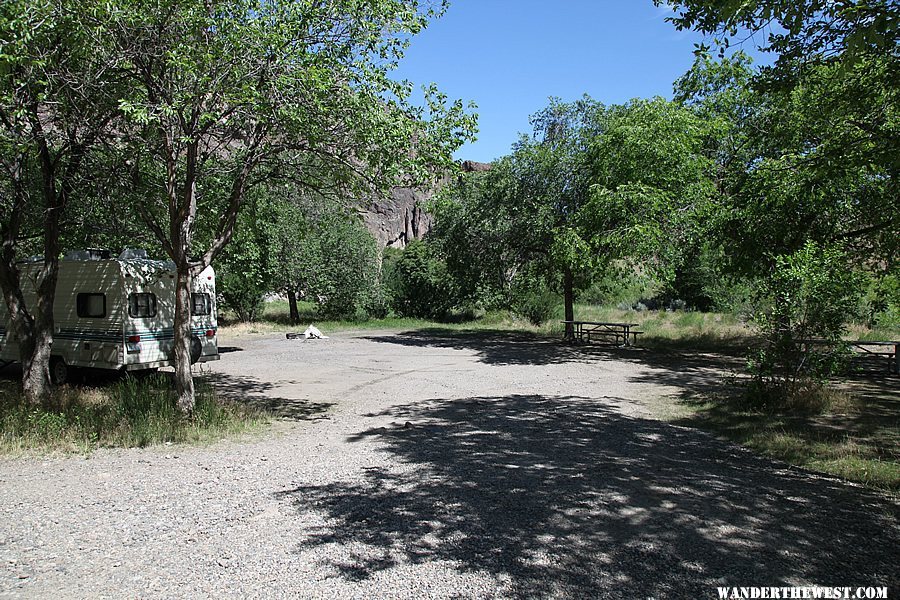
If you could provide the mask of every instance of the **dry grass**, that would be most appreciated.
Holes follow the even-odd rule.
[[[575,316],[576,320],[604,322],[633,323],[638,325],[637,329],[643,332],[639,339],[639,344],[646,347],[663,350],[683,350],[719,352],[733,354],[742,354],[755,343],[756,339],[748,325],[736,315],[721,313],[710,313],[679,311],[636,311],[615,309],[588,305],[575,305]],[[551,324],[549,333],[562,336],[563,327],[561,323],[555,322]]]
[[[266,421],[265,415],[255,410],[218,399],[214,388],[204,379],[197,380],[197,399],[194,413],[191,418],[184,418],[176,407],[172,382],[165,374],[145,379],[124,378],[101,387],[64,386],[55,390],[48,407],[34,407],[23,402],[19,385],[10,381],[0,381],[0,453],[9,454],[59,452],[89,452],[100,447],[138,447],[166,443],[189,443],[206,442],[249,431]]]

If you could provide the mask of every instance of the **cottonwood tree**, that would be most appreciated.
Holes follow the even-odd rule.
[[[718,203],[707,219],[709,237],[727,246],[730,267],[749,275],[767,274],[779,255],[792,255],[811,239],[821,245],[842,245],[847,259],[856,264],[890,268],[898,249],[897,231],[900,217],[895,209],[900,149],[895,108],[900,102],[897,76],[885,58],[863,58],[847,73],[836,63],[808,67],[801,86],[792,90],[759,90],[756,86],[759,75],[741,55],[717,61],[701,56],[689,72],[676,82],[676,97],[709,124],[708,148],[717,165]]]
[[[676,25],[732,36],[738,27],[757,29],[769,18],[782,25],[762,44],[779,54],[775,66],[753,70],[740,55],[715,62],[702,54],[690,71],[676,83],[676,97],[705,118],[722,124],[710,146],[716,149],[718,204],[710,213],[710,237],[727,249],[726,264],[731,270],[758,279],[757,301],[777,298],[776,310],[756,310],[758,328],[769,348],[764,371],[794,372],[816,354],[801,350],[804,338],[817,337],[837,348],[842,325],[852,314],[845,299],[859,295],[862,278],[848,276],[853,270],[870,272],[875,279],[896,272],[900,215],[896,209],[900,148],[897,107],[900,103],[900,56],[897,46],[899,9],[896,3],[809,2],[783,3],[770,1],[727,6],[693,0],[677,3]],[[815,294],[841,308],[840,319],[810,320],[810,327],[794,327],[792,314],[810,306],[799,291],[801,282],[834,281]],[[787,396],[777,378],[761,379],[780,400]]]
[[[533,133],[520,137],[511,154],[495,162],[490,171],[465,176],[436,203],[435,237],[441,240],[451,270],[471,292],[473,288],[498,287],[511,293],[514,279],[536,278],[564,292],[566,320],[574,319],[574,293],[578,272],[586,268],[590,253],[577,227],[577,214],[589,199],[592,182],[589,149],[593,139],[602,129],[605,108],[587,96],[573,103],[552,100],[549,106],[532,117]]]
[[[896,55],[900,38],[900,5],[894,0],[869,0],[864,2],[843,0],[766,0],[751,2],[724,2],[720,0],[654,0],[654,4],[671,6],[674,13],[668,20],[681,30],[691,29],[713,36],[713,42],[723,50],[748,41],[778,55],[776,75],[793,80],[799,66],[834,61],[852,63],[865,55]],[[710,48],[704,44],[697,49],[702,53]]]
[[[676,83],[676,96],[690,104],[720,116],[729,111],[735,115],[729,130],[742,140],[732,148],[721,147],[723,198],[732,200],[731,214],[757,224],[754,237],[745,236],[738,250],[749,258],[743,264],[760,263],[754,246],[768,250],[768,255],[796,253],[810,239],[822,244],[840,243],[850,250],[847,256],[860,262],[895,262],[900,216],[895,208],[900,157],[900,132],[897,109],[900,103],[900,4],[889,0],[853,2],[767,0],[749,3],[702,0],[669,0],[675,14],[669,19],[680,29],[689,28],[712,35],[722,50],[742,39],[777,55],[776,65],[750,71],[745,60],[726,59],[717,63],[701,55],[692,69]],[[722,100],[728,96],[731,109],[723,110]],[[741,230],[739,222],[726,225],[729,230]],[[747,36],[747,32],[761,32],[760,36]]]
[[[110,33],[121,59],[117,66],[132,85],[119,104],[127,117],[120,125],[134,184],[146,194],[135,206],[177,267],[175,334],[176,383],[180,409],[191,412],[194,401],[190,364],[190,292],[192,278],[213,261],[233,236],[236,220],[248,191],[271,176],[288,177],[311,186],[325,180],[355,187],[386,187],[402,176],[416,182],[431,168],[448,166],[451,152],[473,133],[474,121],[459,102],[451,103],[434,89],[427,90],[427,110],[409,104],[410,84],[389,78],[410,38],[444,10],[445,4],[423,8],[415,0],[330,1],[168,0],[152,3],[121,1],[119,18]],[[198,220],[215,219],[214,234],[204,248],[197,245]]]
[[[102,179],[102,173],[95,173],[94,153],[110,132],[109,127],[117,111],[114,91],[119,80],[111,70],[110,48],[101,34],[107,14],[105,4],[90,2],[46,2],[7,1],[0,10],[0,166],[2,170],[0,204],[0,285],[9,316],[9,333],[18,343],[24,395],[29,402],[47,401],[50,390],[50,362],[54,323],[53,314],[59,260],[67,208],[78,195]],[[22,270],[21,262],[31,251],[43,254],[36,270]],[[22,293],[24,277],[33,278],[34,295]]]
[[[662,272],[671,269],[677,257],[678,240],[687,233],[691,215],[702,209],[712,191],[708,159],[702,152],[703,133],[696,115],[663,99],[637,100],[621,106],[605,106],[586,98],[571,104],[556,102],[534,117],[535,133],[522,138],[510,155],[494,163],[492,170],[464,178],[456,188],[450,189],[436,205],[435,235],[440,241],[452,272],[473,269],[492,274],[493,282],[464,276],[461,280],[509,286],[514,278],[539,276],[563,293],[566,320],[574,320],[574,292],[617,259],[629,259]]]

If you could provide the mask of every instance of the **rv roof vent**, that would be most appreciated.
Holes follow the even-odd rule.
[[[147,259],[148,257],[147,251],[144,249],[126,249],[117,257],[121,260],[138,259]]]

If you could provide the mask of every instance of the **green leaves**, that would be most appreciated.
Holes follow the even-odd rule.
[[[824,246],[809,240],[793,254],[774,256],[774,266],[769,277],[760,281],[757,289],[753,319],[763,338],[764,346],[750,364],[758,386],[772,394],[776,400],[787,400],[808,378],[821,379],[833,374],[842,366],[842,336],[848,316],[852,313],[861,294],[860,277],[846,268],[847,258],[843,250],[835,246]]]
[[[721,203],[710,215],[709,237],[725,240],[733,266],[745,273],[760,273],[770,266],[765,255],[773,253],[791,254],[811,238],[823,243],[844,242],[852,260],[869,263],[874,256],[888,264],[898,249],[896,231],[900,223],[896,209],[896,173],[900,165],[900,112],[900,89],[893,59],[885,57],[863,59],[845,73],[837,64],[808,67],[799,86],[792,89],[756,89],[767,81],[768,73],[754,73],[741,57],[716,63],[702,58],[677,84],[677,97],[708,123],[706,153],[717,162],[716,177]]]
[[[679,261],[678,242],[692,235],[692,217],[707,205],[714,190],[710,177],[713,162],[704,154],[705,132],[699,119],[689,110],[662,99],[636,100],[624,105],[606,107],[586,97],[571,104],[552,99],[549,106],[531,118],[535,132],[518,140],[511,155],[494,163],[490,172],[469,174],[441,196],[435,207],[435,234],[451,271],[471,294],[484,294],[487,288],[508,299],[521,278],[539,278],[556,288],[565,283],[562,273],[571,272],[574,287],[584,286],[616,260],[627,259],[664,276],[672,272]]]
[[[715,37],[722,53],[729,47],[731,39],[740,34],[746,38],[748,32],[760,34],[759,38],[765,40],[764,48],[779,55],[776,69],[779,78],[795,75],[799,72],[799,63],[807,64],[828,61],[835,57],[850,65],[864,56],[895,55],[900,38],[900,6],[893,0],[872,0],[864,2],[824,2],[820,0],[765,0],[749,2],[738,0],[653,0],[656,5],[668,4],[675,12],[668,20],[679,29],[692,29]]]

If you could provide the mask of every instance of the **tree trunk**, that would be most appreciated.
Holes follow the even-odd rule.
[[[571,268],[566,267],[564,271],[564,294],[565,316],[565,320],[570,322],[565,325],[565,339],[574,339],[574,326],[570,321],[574,321],[574,277]]]
[[[34,404],[47,404],[50,398],[51,388],[51,381],[49,368],[52,344],[52,331],[46,327],[40,327],[35,330],[32,338],[27,345],[26,352],[22,360],[22,367],[23,373],[22,377],[23,391],[27,402]]]
[[[29,313],[25,305],[24,299],[19,283],[18,272],[11,273],[10,265],[6,264],[1,270],[0,283],[9,317],[10,333],[17,341],[22,372],[23,393],[27,402],[31,404],[46,404],[50,397],[51,385],[49,367],[53,336],[53,309],[56,280],[56,268],[51,267],[44,277],[51,280],[38,286],[34,317]]]
[[[190,354],[191,340],[191,287],[193,275],[189,266],[178,266],[176,284],[176,303],[174,331],[175,335],[175,376],[177,400],[179,409],[186,415],[192,414],[195,404],[194,387],[191,369],[191,358]]]
[[[296,291],[292,289],[287,292],[289,304],[290,314],[290,319],[291,323],[296,324],[298,323],[300,319],[297,301]]]
[[[23,393],[28,404],[46,404],[50,399],[51,381],[49,368],[54,329],[53,310],[55,299],[59,265],[61,218],[69,192],[69,184],[64,185],[62,193],[57,195],[51,157],[45,143],[40,146],[43,185],[42,192],[47,206],[44,211],[43,234],[44,260],[35,282],[35,304],[29,308],[26,304],[21,284],[21,273],[16,262],[16,245],[26,200],[20,181],[13,181],[15,192],[14,205],[8,221],[2,225],[4,236],[0,261],[0,285],[8,313],[10,329],[18,344],[22,375]]]
[[[49,357],[50,343],[46,338],[46,330],[42,336],[42,343],[37,343],[34,320],[27,311],[19,283],[18,271],[6,262],[0,269],[0,283],[9,317],[9,335],[14,336],[18,344],[19,358],[22,368],[22,378],[23,392],[27,402],[34,405],[47,402],[50,392]]]

